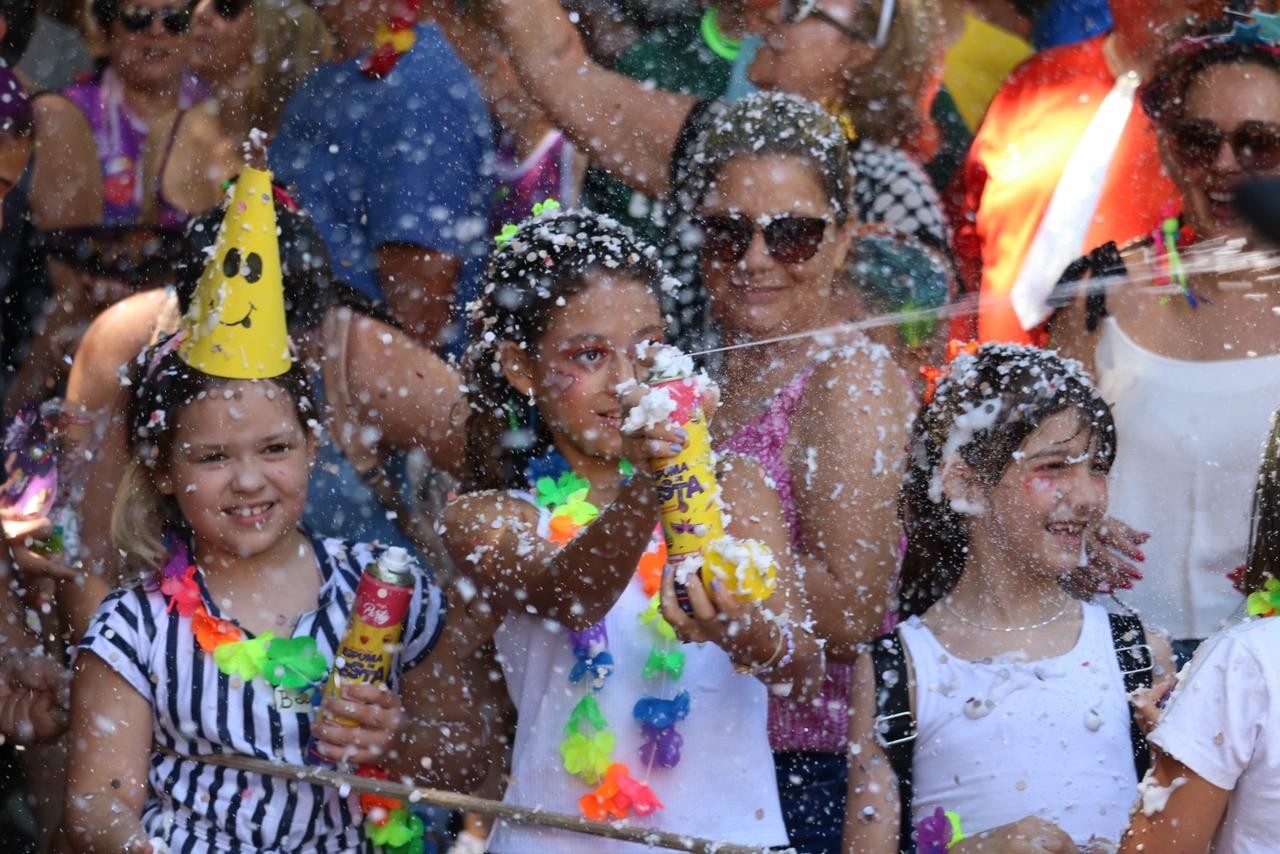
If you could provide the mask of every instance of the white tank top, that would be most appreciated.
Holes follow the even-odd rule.
[[[1170,359],[1139,347],[1110,316],[1104,321],[1096,355],[1098,389],[1114,411],[1119,451],[1110,479],[1110,515],[1153,536],[1142,547],[1147,559],[1141,566],[1145,578],[1120,597],[1141,613],[1147,625],[1164,629],[1177,639],[1205,638],[1237,607],[1241,599],[1226,576],[1245,562],[1253,491],[1272,413],[1280,403],[1280,356],[1205,362]]]
[[[913,820],[917,822],[940,808],[957,813],[967,836],[1035,815],[1058,825],[1081,846],[1093,838],[1120,841],[1138,790],[1131,745],[1129,705],[1114,652],[1106,610],[1084,603],[1082,631],[1073,649],[1056,658],[1028,662],[1023,655],[1007,655],[975,663],[949,655],[922,621],[912,617],[898,628],[914,669],[918,737],[914,750]]]
[[[595,698],[617,740],[612,759],[627,765],[635,779],[648,784],[666,807],[646,818],[630,817],[627,823],[744,845],[777,846],[787,842],[767,733],[767,688],[756,678],[735,673],[729,656],[714,644],[685,644],[686,661],[682,677],[659,691],[656,682],[642,678],[642,671],[653,644],[654,630],[637,620],[650,601],[635,576],[604,619],[615,669]],[[508,615],[495,634],[495,643],[518,718],[513,751],[511,779],[504,802],[579,815],[578,799],[593,788],[564,770],[559,749],[571,711],[583,694],[582,683],[570,684],[569,675],[575,662],[563,625],[524,614]],[[670,769],[655,767],[647,774],[637,752],[644,740],[632,710],[638,700],[648,695],[674,696],[678,690],[690,692],[689,716],[675,726],[684,739],[680,764]],[[487,849],[498,854],[538,852],[573,854],[652,851],[647,846],[499,821]]]

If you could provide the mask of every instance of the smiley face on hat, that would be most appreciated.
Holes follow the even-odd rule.
[[[276,223],[270,173],[246,166],[238,179],[212,255],[197,286],[185,324],[189,334],[180,354],[194,368],[215,376],[240,379],[268,378],[284,374],[291,365],[285,320],[285,312]]]

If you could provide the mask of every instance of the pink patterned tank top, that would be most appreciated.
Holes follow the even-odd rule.
[[[805,752],[844,753],[847,744],[849,701],[853,667],[850,663],[828,662],[820,695],[809,704],[801,704],[770,696],[768,727],[770,744],[774,752]],[[793,415],[802,398],[808,381],[819,363],[826,359],[824,354],[806,365],[770,402],[765,411],[722,445],[721,450],[754,459],[773,482],[787,523],[793,548],[798,548],[802,523],[794,494],[794,484],[785,457],[785,448],[791,431]]]

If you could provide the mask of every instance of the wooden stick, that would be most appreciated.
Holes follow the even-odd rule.
[[[382,781],[359,777],[319,767],[289,765],[237,754],[215,754],[192,757],[155,745],[161,752],[183,759],[336,788],[346,788],[356,792],[394,797],[412,803],[424,803],[450,810],[473,812],[507,820],[636,843],[651,847],[707,854],[759,854],[771,849],[724,843],[698,837],[616,823],[597,822],[571,815],[517,806],[501,802],[443,790],[415,787],[392,781]]]

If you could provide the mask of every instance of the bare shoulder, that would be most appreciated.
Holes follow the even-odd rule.
[[[50,94],[33,99],[32,106],[37,135],[45,131],[55,131],[60,133],[82,131],[92,139],[92,130],[87,118],[79,107],[69,99],[60,95]]]
[[[422,395],[427,394],[446,403],[450,412],[466,412],[463,379],[456,367],[393,325],[354,311],[350,323],[347,372],[349,381],[355,389],[373,389],[383,395],[393,392],[399,396],[410,397],[418,404],[422,404]],[[352,311],[344,306],[335,311]]]
[[[795,429],[801,438],[819,438],[835,434],[857,441],[858,435],[847,435],[847,431],[877,425],[894,434],[905,434],[905,427],[914,408],[906,377],[886,348],[865,340],[821,354],[806,386],[805,393],[796,414]]]
[[[339,312],[351,312],[349,331],[348,346],[353,361],[373,358],[384,359],[397,350],[417,348],[416,342],[397,327],[344,306],[339,306],[332,310]]]

